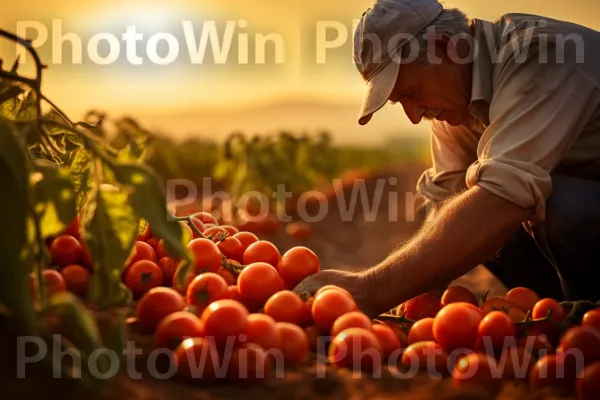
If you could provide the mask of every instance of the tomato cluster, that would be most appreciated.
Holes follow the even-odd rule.
[[[407,340],[408,346],[402,353],[401,363],[408,367],[416,365],[421,369],[449,376],[457,387],[478,387],[483,390],[496,392],[504,380],[522,380],[528,382],[531,388],[537,389],[549,387],[568,392],[576,391],[579,399],[600,398],[600,306],[590,302],[559,303],[551,298],[542,299],[530,289],[521,287],[511,289],[504,297],[483,299],[480,303],[468,289],[458,286],[450,286],[439,300],[433,295],[426,293],[409,300],[397,307],[386,319],[398,321],[408,332]],[[578,325],[576,309],[583,305],[588,308]]]

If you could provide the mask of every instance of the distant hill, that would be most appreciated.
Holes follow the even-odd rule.
[[[360,105],[354,102],[338,103],[297,101],[284,101],[230,110],[202,110],[160,115],[154,114],[141,114],[134,117],[147,127],[183,139],[190,136],[199,136],[220,140],[236,129],[249,134],[260,134],[276,132],[283,129],[299,132],[314,132],[325,130],[331,132],[337,144],[378,145],[384,143],[392,136],[400,135],[409,138],[427,140],[429,127],[427,122],[415,126],[409,122],[400,106],[387,106],[380,110],[366,126],[357,125],[357,116]]]

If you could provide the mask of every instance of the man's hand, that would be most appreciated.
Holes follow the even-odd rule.
[[[331,269],[332,270],[324,270],[308,277],[294,288],[294,292],[298,293],[303,292],[307,292],[313,294],[322,287],[328,285],[335,285],[348,291],[352,295],[360,310],[372,318],[380,315],[375,306],[371,301],[372,297],[369,292],[370,288],[367,281],[363,278],[361,274]]]
[[[520,224],[531,216],[531,210],[523,209],[478,186],[474,187],[449,201],[440,209],[431,223],[424,225],[420,232],[404,246],[390,255],[380,264],[359,273],[352,273],[337,271],[324,271],[308,278],[298,285],[298,289],[313,292],[321,286],[332,284],[345,288],[353,295],[360,309],[372,318],[419,294],[438,288],[459,277],[487,259],[505,244],[518,228]]]

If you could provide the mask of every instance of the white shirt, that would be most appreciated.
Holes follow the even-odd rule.
[[[559,171],[580,177],[600,180],[600,32],[570,23],[537,16],[520,14],[507,14],[495,22],[474,20],[474,32],[478,51],[474,60],[470,110],[473,120],[467,125],[455,127],[443,122],[433,120],[431,142],[432,167],[423,173],[417,185],[418,192],[433,201],[440,202],[454,194],[477,185],[521,207],[534,209],[534,216],[529,223],[533,226],[545,221],[545,202],[552,190],[551,171]]]

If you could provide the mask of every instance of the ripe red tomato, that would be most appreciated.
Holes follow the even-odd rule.
[[[275,268],[278,266],[281,256],[278,249],[271,242],[260,240],[254,243],[247,247],[243,254],[243,264],[247,265],[258,262],[263,262],[269,264]]]
[[[499,390],[502,384],[502,376],[501,371],[498,367],[495,360],[487,354],[474,354],[472,353],[460,358],[452,372],[452,378],[454,386],[458,388],[472,388],[476,387],[483,390],[496,394]]]
[[[137,323],[143,332],[153,332],[162,319],[173,313],[185,309],[185,301],[179,293],[172,289],[163,287],[156,287],[149,290],[143,295],[138,303],[136,310]]]
[[[572,390],[576,382],[577,372],[575,368],[569,368],[570,364],[565,358],[563,354],[546,355],[539,359],[530,371],[529,376],[529,383],[531,388],[536,389],[547,387],[560,388]]]
[[[600,331],[600,308],[596,308],[589,311],[584,314],[581,325],[585,327],[588,327],[593,328],[599,331]]]
[[[151,289],[162,285],[164,277],[161,269],[156,263],[148,260],[140,260],[131,265],[126,271],[124,281],[125,285],[131,290],[135,299],[142,297],[145,293]]]
[[[280,339],[280,349],[283,355],[283,359],[286,367],[306,361],[308,354],[309,347],[308,340],[306,333],[303,329],[296,325],[285,322],[277,322],[276,326]]]
[[[346,367],[355,370],[371,370],[378,369],[381,365],[382,361],[381,357],[382,349],[378,339],[370,330],[359,328],[350,328],[342,332],[333,338],[328,350],[328,358],[330,363],[338,367]]]
[[[240,232],[239,229],[232,225],[220,225],[221,228],[226,230],[228,232],[229,236],[229,237],[233,237],[235,235]]]
[[[266,351],[260,345],[249,342],[240,345],[236,348],[232,350],[227,371],[227,378],[232,381],[251,382],[255,382],[265,380],[271,375],[272,369],[272,359]]]
[[[576,384],[577,398],[581,400],[595,400],[600,398],[600,361],[586,366],[579,374],[577,378]]]
[[[300,326],[305,327],[312,325],[314,325],[314,322],[312,318],[312,305],[314,302],[314,296],[310,296],[305,302],[304,300],[304,305],[303,316],[301,321]]]
[[[474,306],[468,303],[451,303],[440,310],[434,319],[433,328],[433,333],[436,340],[441,345],[443,349],[449,353],[457,349],[472,349],[477,341],[479,323],[483,318],[483,314],[481,310]]]
[[[163,257],[158,261],[158,265],[161,269],[163,273],[163,284],[166,286],[171,286],[176,272],[178,267],[179,267],[180,261],[177,260],[170,257]]]
[[[600,332],[593,328],[587,327],[577,326],[567,330],[567,331],[562,337],[560,341],[559,347],[563,353],[565,353],[567,357],[575,357],[574,361],[581,357],[585,365],[600,361]]]
[[[545,298],[536,303],[532,310],[531,317],[534,319],[540,319],[545,318],[550,310],[552,310],[550,319],[556,323],[562,323],[566,313],[560,304],[556,300],[549,298]],[[546,334],[553,343],[557,340],[560,333],[559,329],[547,322],[543,323],[536,323],[536,329],[540,332]]]
[[[49,297],[57,293],[63,292],[67,291],[67,285],[65,280],[63,276],[57,270],[47,269],[42,272],[42,276],[44,283],[45,293],[47,297]],[[33,285],[33,279],[36,279],[34,275],[30,275],[31,282]]]
[[[243,246],[239,240],[233,237],[229,237],[224,240],[217,243],[217,246],[221,252],[227,259],[232,259],[241,263],[244,251]]]
[[[526,315],[521,309],[520,306],[513,302],[504,298],[490,298],[485,301],[480,307],[484,314],[486,315],[494,311],[501,311],[505,313],[515,322],[519,322],[524,320]]]
[[[545,334],[540,334],[534,331],[530,331],[526,337],[523,337],[517,342],[518,346],[526,347],[526,350],[532,353],[538,359],[545,355],[554,353],[555,351],[554,345],[553,345]]]
[[[248,319],[247,338],[248,342],[256,343],[266,350],[280,348],[281,343],[280,333],[276,326],[276,321],[268,315],[260,313],[253,313],[248,316],[247,321]]]
[[[188,338],[202,337],[204,334],[203,324],[198,317],[191,313],[186,311],[176,311],[162,319],[155,330],[154,338],[155,348],[159,349],[161,348],[173,350],[182,342]]]
[[[491,355],[495,352],[501,352],[505,344],[515,343],[516,327],[511,318],[503,312],[499,311],[492,311],[481,320],[478,330],[479,340],[481,340],[486,349],[486,353]]]
[[[358,310],[356,303],[350,295],[338,290],[326,290],[315,297],[312,307],[311,313],[316,326],[323,332],[330,332],[333,324],[339,317],[349,312]]]
[[[337,318],[333,324],[330,331],[330,336],[334,337],[343,331],[350,328],[362,328],[367,330],[371,330],[372,326],[371,319],[361,312],[357,311],[353,311],[344,314]]]
[[[245,231],[236,233],[231,237],[233,237],[239,240],[242,245],[243,249],[244,252],[251,244],[255,243],[260,240],[259,239],[256,235],[250,232]]]
[[[237,285],[230,285],[228,288],[228,298],[229,298],[236,301],[241,302],[241,295],[239,291],[239,289]]]
[[[503,377],[510,380],[517,379],[521,379],[523,380],[528,378],[529,372],[537,360],[536,356],[528,349],[522,346],[510,346],[500,357],[499,365],[502,366],[502,360],[505,359],[504,364]]]
[[[533,309],[535,305],[540,299],[537,293],[536,293],[530,289],[523,287],[517,287],[508,291],[504,297],[506,299],[514,303],[519,306],[522,311],[527,312]]]
[[[158,239],[153,237],[149,237],[145,242],[152,247],[153,250],[155,250],[158,244]]]
[[[155,263],[157,262],[157,255],[154,249],[147,243],[139,241],[136,241],[127,265],[130,266],[136,262],[142,260],[146,260],[151,261]]]
[[[199,219],[194,217],[191,217],[192,222],[198,230],[198,231],[203,233],[206,229],[206,227],[204,223]],[[201,237],[197,235],[193,229],[192,231],[194,240],[196,238],[197,238]]]
[[[434,296],[428,293],[424,293],[405,302],[400,305],[397,310],[397,315],[403,315],[407,318],[415,321],[424,318],[435,317],[441,307],[440,301]]]
[[[226,371],[221,364],[221,359],[216,345],[211,341],[204,338],[190,338],[185,340],[175,348],[174,358],[177,374],[183,379],[193,381],[201,380],[206,381],[212,381],[218,378],[224,378]],[[199,365],[200,360],[204,361],[203,365]]]
[[[410,345],[418,342],[425,341],[434,341],[433,330],[433,326],[434,318],[425,318],[418,321],[413,324],[409,331],[408,338],[408,344]]]
[[[203,235],[210,239],[212,241],[216,243],[221,239],[228,237],[229,234],[226,229],[223,228],[219,226],[215,226],[213,227],[208,227],[203,233]]]
[[[316,254],[308,248],[299,246],[290,249],[284,253],[280,260],[277,268],[287,288],[292,289],[305,278],[320,271],[320,262]]]
[[[307,223],[303,222],[293,222],[286,224],[285,229],[286,234],[300,241],[306,241],[310,238],[312,230],[311,226]]]
[[[418,369],[430,371],[439,374],[448,374],[448,355],[439,344],[433,341],[426,341],[424,342],[418,342],[408,346],[402,354],[401,363],[405,366],[412,366],[416,365]],[[433,364],[430,362],[433,358]]]
[[[186,300],[188,305],[193,306],[194,311],[197,315],[201,315],[204,310],[212,303],[216,301],[228,298],[228,285],[222,277],[215,273],[207,272],[199,275],[194,278],[188,287],[186,294]]]
[[[218,223],[216,219],[210,213],[201,211],[193,214],[190,216],[201,221],[202,223],[207,224],[211,224],[218,225]]]
[[[196,276],[200,275],[195,272],[193,268],[190,268],[184,277],[183,282],[183,287],[179,282],[178,277],[180,269],[184,265],[180,264],[177,268],[173,277],[172,285],[173,289],[183,296],[187,295],[187,290],[190,284]]]
[[[62,233],[64,235],[69,235],[74,237],[78,240],[80,236],[80,232],[79,230],[80,226],[80,222],[78,214],[73,220],[65,229]]]
[[[220,250],[215,243],[207,239],[201,238],[197,238],[189,242],[187,246],[188,250],[192,253],[194,264],[193,268],[197,273],[208,272],[217,272],[222,263],[222,258]]]
[[[378,340],[381,346],[382,350],[382,357],[387,361],[391,363],[390,356],[391,356],[401,349],[401,344],[396,334],[393,329],[386,325],[377,323],[371,326],[371,330]],[[397,361],[397,357],[394,357],[394,361]]]
[[[241,303],[230,299],[222,299],[214,302],[207,307],[201,315],[201,319],[204,325],[205,338],[213,340],[219,346],[225,346],[229,342],[238,343],[241,335],[247,335],[248,318],[249,312]]]
[[[73,264],[78,264],[81,259],[83,251],[82,247],[78,240],[74,237],[69,235],[60,235],[51,242],[49,249],[52,260],[52,264],[61,267]]]
[[[229,286],[233,285],[237,285],[237,277],[233,272],[226,268],[222,266],[219,269],[216,273],[222,277],[227,283]],[[228,260],[227,259],[228,263],[232,263],[232,260]]]
[[[304,316],[305,305],[301,298],[294,292],[287,290],[283,290],[276,293],[269,298],[265,304],[264,309],[264,313],[272,317],[277,322],[287,322],[300,325]]]
[[[61,269],[60,273],[62,274],[68,290],[73,293],[82,298],[86,297],[88,291],[89,283],[91,277],[89,271],[85,268],[81,266],[77,265],[68,265]]]
[[[284,284],[276,269],[269,264],[262,262],[257,262],[248,265],[242,270],[238,277],[238,287],[242,298],[244,302],[252,305],[252,307],[261,307],[274,294],[284,289]]]
[[[463,302],[472,304],[476,306],[479,306],[478,302],[474,294],[468,289],[466,287],[455,285],[456,286],[451,286],[446,289],[441,298],[441,305],[442,307],[450,303]]]
[[[336,290],[341,291],[351,297],[353,296],[347,290],[335,285],[325,285],[317,290],[313,296],[316,297],[323,292],[327,290],[331,290],[332,289]]]
[[[319,339],[323,337],[321,332],[315,325],[305,327],[305,333],[306,333],[309,345],[309,349],[314,352],[318,352],[318,353],[322,352],[325,347],[325,340]]]

